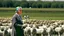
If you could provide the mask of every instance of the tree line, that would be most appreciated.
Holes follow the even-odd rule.
[[[0,1],[0,7],[14,7],[21,6],[23,8],[28,8],[30,7],[35,8],[64,8],[64,2],[54,2],[56,1],[52,2],[48,2],[38,1]]]

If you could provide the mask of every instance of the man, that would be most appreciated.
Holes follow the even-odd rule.
[[[22,19],[20,15],[22,14],[22,8],[20,7],[16,7],[16,12],[13,17],[12,20],[12,36],[15,36],[14,33],[16,30],[16,36],[24,36],[24,35],[23,31],[22,26],[17,26],[19,25],[23,25],[22,20],[21,22]]]

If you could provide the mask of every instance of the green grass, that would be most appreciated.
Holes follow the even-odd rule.
[[[35,19],[48,20],[64,20],[64,12],[37,12],[39,13],[31,12],[33,13],[26,12],[28,13],[24,12],[22,13],[22,17],[25,15],[29,15],[31,19]],[[0,12],[0,17],[12,17],[13,16],[15,12]]]
[[[23,12],[21,16],[22,16],[22,19],[24,15],[29,15],[31,19],[39,19],[39,20],[64,20],[64,11],[48,11],[48,12],[46,11],[47,9],[49,9],[49,10],[53,10],[51,7],[50,9],[48,8],[47,9],[46,8],[43,9],[43,8],[42,9],[40,8],[41,10],[45,10],[45,11],[38,11],[39,9],[38,8],[34,8],[34,9],[33,8],[31,10],[34,10],[34,11],[30,11],[30,10],[28,10],[27,8],[24,9],[23,7]],[[13,11],[9,8],[9,10],[8,11],[4,11],[7,10],[8,8],[7,8],[3,10],[3,8],[0,8],[0,17],[12,17],[14,15],[15,12],[14,10]],[[56,10],[58,10],[58,8]],[[27,11],[24,11],[27,10]],[[9,10],[11,10],[9,11]],[[12,8],[13,9],[13,8]],[[46,9],[46,10],[45,9]],[[59,9],[60,10],[60,9]],[[62,10],[62,9],[61,9]],[[63,9],[64,10],[64,9]],[[3,11],[2,10],[3,10]],[[37,10],[37,11],[36,10]]]
[[[23,11],[64,11],[64,8],[30,8],[32,9],[28,8],[22,8]],[[14,11],[16,9],[14,8],[0,8],[0,11],[6,11],[4,10],[10,11]]]
[[[64,20],[64,17],[31,17],[31,19],[35,19],[42,20]]]

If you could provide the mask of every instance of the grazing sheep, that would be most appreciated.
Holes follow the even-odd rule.
[[[58,32],[58,36],[59,36],[62,34],[60,33],[64,33],[64,20],[41,20],[31,19],[27,19],[29,20],[23,19],[25,20],[21,20],[23,21],[23,26],[22,24],[24,32],[24,36],[51,36],[52,33],[54,36],[54,32],[56,35]],[[2,33],[3,36],[7,34],[4,33],[8,33],[9,35],[9,36],[13,35],[11,34],[12,32],[12,28],[10,28],[12,24],[11,19],[12,18],[7,18],[1,17],[0,20],[0,36],[1,36]],[[24,15],[24,17],[25,17],[25,16]]]
[[[3,32],[1,28],[0,30],[0,36],[4,36],[4,30]]]
[[[61,36],[60,33],[62,29],[62,27],[56,27],[55,30],[58,34],[58,36]]]
[[[10,36],[12,36],[12,29],[10,28],[9,27],[7,31]]]
[[[37,26],[36,28],[36,32],[37,36],[43,36],[43,34],[44,30],[42,26]]]
[[[50,33],[52,29],[49,27],[46,29],[46,31],[48,34],[48,36],[50,36]]]
[[[30,25],[30,32],[31,36],[36,36],[36,32],[35,25],[31,24]]]
[[[30,28],[28,23],[27,26],[24,30],[24,36],[29,36],[30,34],[29,35],[30,31]]]

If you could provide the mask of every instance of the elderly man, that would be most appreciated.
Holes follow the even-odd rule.
[[[24,36],[24,35],[23,31],[22,26],[19,25],[23,25],[21,16],[19,15],[22,14],[22,8],[20,7],[16,7],[16,12],[13,17],[12,20],[12,36],[15,36],[14,34],[14,30],[16,32],[16,36],[23,36]]]

